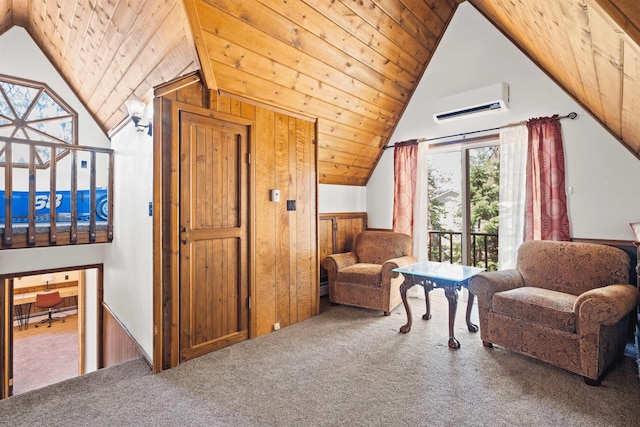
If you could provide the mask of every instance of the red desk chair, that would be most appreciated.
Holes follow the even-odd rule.
[[[41,321],[41,323],[49,322],[48,326],[50,329],[52,321],[60,320],[62,319],[58,318],[52,317],[52,308],[58,306],[62,302],[59,291],[48,293],[37,294],[35,303],[36,307],[48,309],[48,318]],[[61,320],[64,322],[64,319]]]

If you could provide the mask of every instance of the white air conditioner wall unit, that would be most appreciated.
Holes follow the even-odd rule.
[[[433,119],[438,123],[448,121],[495,112],[508,110],[509,106],[509,85],[506,83],[499,83],[488,86],[444,97],[435,101]]]

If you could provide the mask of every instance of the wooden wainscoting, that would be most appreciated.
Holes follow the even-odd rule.
[[[151,367],[151,363],[148,357],[128,331],[113,313],[106,303],[103,303],[103,364],[104,368],[143,356],[147,362]]]
[[[349,212],[347,213],[323,213],[319,214],[319,262],[321,263],[328,255],[352,251],[355,237],[358,233],[367,229],[367,212]],[[323,282],[325,286],[328,279],[326,270],[320,265],[320,272],[321,294],[324,295]]]

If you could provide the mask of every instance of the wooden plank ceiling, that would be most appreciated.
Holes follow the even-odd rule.
[[[0,35],[14,25],[24,27],[32,38],[61,74],[106,134],[126,118],[125,101],[132,98],[151,101],[154,86],[200,68],[183,6],[181,1],[137,0],[0,0]],[[80,144],[92,145],[86,141]]]
[[[73,88],[106,133],[125,119],[124,100],[135,97],[148,100],[153,87],[200,68],[206,85],[222,93],[249,99],[317,120],[321,183],[365,185],[439,42],[460,0],[134,0],[0,0],[0,35],[14,24],[25,28]],[[636,157],[640,151],[640,134],[632,114],[640,107],[640,7],[635,0],[469,0],[571,95],[608,128]]]
[[[454,0],[351,1],[303,0],[260,0],[248,1],[226,0],[185,0],[186,6],[203,68],[204,77],[208,86],[285,109],[318,120],[319,178],[322,183],[364,185],[367,181],[422,74],[459,2]]]

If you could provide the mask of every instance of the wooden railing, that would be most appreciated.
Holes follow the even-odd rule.
[[[462,264],[462,232],[438,231],[431,230],[429,233],[429,259],[433,261],[455,263]],[[470,257],[469,264],[473,266],[484,268],[489,271],[496,270],[498,261],[498,235],[486,233],[472,232],[470,237]]]
[[[4,144],[0,169],[4,168],[4,206],[0,215],[1,249],[43,246],[110,242],[113,238],[113,170],[114,162],[112,149],[10,138],[0,136],[0,141]],[[49,191],[36,191],[38,171],[49,169]],[[58,162],[69,156],[69,170],[62,171],[70,182],[58,182]],[[26,212],[18,212],[17,194],[23,194],[27,199]],[[14,158],[15,145],[22,145],[22,152],[28,151],[28,160],[21,157],[17,162]],[[82,189],[78,189],[78,180],[79,168],[88,168],[88,178],[83,178],[80,184]],[[16,191],[15,183],[24,186],[23,179],[28,179],[28,191]],[[79,153],[88,153],[88,159],[78,164]],[[97,172],[101,173],[101,180],[107,187],[97,187]],[[42,164],[42,154],[48,152],[49,162]],[[98,171],[98,156],[108,156],[100,164]],[[26,176],[17,179],[13,176],[21,173]],[[97,200],[98,191],[102,195],[101,200]],[[69,188],[63,191],[59,188]],[[21,172],[27,169],[28,173]]]

